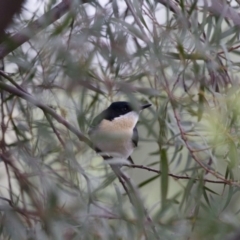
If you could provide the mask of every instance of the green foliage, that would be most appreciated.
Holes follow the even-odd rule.
[[[240,109],[239,72],[239,29],[237,16],[240,4],[211,0],[212,6],[203,6],[197,0],[165,1],[130,0],[120,1],[63,1],[54,12],[48,13],[58,3],[50,1],[36,1],[41,7],[35,12],[31,9],[20,14],[13,25],[8,28],[11,34],[0,46],[0,54],[5,66],[0,73],[0,120],[0,167],[2,181],[0,188],[0,239],[174,239],[238,239],[237,233],[240,221],[238,204],[239,200]],[[93,118],[113,101],[124,99],[135,103],[142,102],[152,102],[152,107],[141,114],[139,125],[140,144],[133,154],[135,166],[123,165],[119,174],[114,166],[95,153],[88,138],[87,133]],[[42,14],[44,21],[32,23]]]

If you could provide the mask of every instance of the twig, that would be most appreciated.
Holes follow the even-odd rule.
[[[190,180],[191,179],[195,181],[202,181],[211,183],[222,184],[226,184],[226,181],[222,181],[206,179],[193,178],[188,176],[181,176],[170,173],[168,173],[168,176],[172,177],[176,179]],[[148,167],[143,165],[129,164],[124,164],[122,165],[127,167],[134,168],[142,169],[157,173],[157,174],[161,174],[162,172],[159,170]],[[233,180],[232,183],[234,183],[234,182]],[[239,183],[237,182],[235,182],[235,183]]]
[[[4,30],[7,28],[12,21],[15,14],[20,12],[22,6],[25,1],[23,0],[1,0],[0,3],[1,8],[0,9],[0,40],[1,42],[4,38],[6,34]]]
[[[63,16],[69,9],[71,4],[70,1],[63,1],[49,11],[36,20],[31,23],[25,28],[14,35],[7,40],[7,41],[12,44],[8,44],[7,42],[1,44],[0,47],[0,59],[4,58],[4,57],[24,43],[28,41],[34,36],[48,26]]]
[[[17,88],[26,93],[27,93],[20,85],[15,82],[12,78],[7,75],[4,71],[0,70],[0,75],[2,76],[9,81]]]
[[[34,216],[35,215],[41,216],[42,211],[43,213],[42,206],[36,198],[34,193],[33,191],[29,191],[31,185],[32,189],[36,189],[31,182],[29,182],[25,175],[14,165],[13,161],[10,157],[10,155],[9,153],[3,154],[1,152],[0,157],[4,162],[6,164],[11,167],[19,184],[21,193],[23,191],[24,191],[28,192],[28,196],[29,196],[36,209],[36,212],[34,212]],[[13,209],[20,213],[26,217],[26,221],[28,222],[29,226],[31,226],[31,223],[28,218],[28,214],[30,214],[31,213],[26,210],[22,210],[18,208],[14,207],[12,200],[8,200],[9,204],[13,207]],[[3,199],[6,201],[6,198]]]
[[[177,15],[181,14],[181,12],[177,5],[173,2],[170,0],[154,0],[157,2],[163,5],[167,8],[169,8],[169,10],[176,14],[179,14]]]
[[[38,213],[37,212],[32,210],[31,212],[31,210],[21,209],[18,207],[14,205],[13,201],[4,197],[0,197],[0,201],[1,200],[8,202],[9,206],[14,210],[25,217],[27,222],[28,222],[29,226],[31,226],[31,224],[29,220],[28,219],[31,215],[32,217],[30,218],[34,218],[32,219],[36,220],[36,218],[38,215]],[[33,217],[34,215],[35,217],[35,218]],[[5,207],[4,209],[6,210]]]
[[[239,48],[240,48],[240,45],[235,46],[231,47],[230,47],[226,50],[229,52],[233,51]],[[225,53],[225,51],[221,51],[217,53],[220,54],[218,55]]]
[[[63,118],[59,115],[51,108],[47,106],[40,102],[28,93],[26,93],[22,91],[3,82],[0,82],[0,88],[24,99],[38,107],[51,116],[60,123],[62,124],[79,138],[79,140],[84,142],[93,149],[94,149],[92,142],[83,134],[76,128]],[[230,180],[228,180],[221,176],[219,174],[212,170],[204,166],[202,162],[198,160],[194,153],[194,150],[192,150],[188,143],[183,130],[180,124],[180,121],[178,117],[175,109],[173,109],[174,115],[176,119],[178,127],[180,131],[180,134],[187,148],[191,154],[194,160],[202,167],[217,178],[221,179],[225,184],[239,186],[239,184]]]
[[[143,26],[140,21],[138,16],[136,14],[132,5],[129,1],[130,0],[125,0],[127,6],[131,12],[135,20],[135,21],[140,29],[143,35],[145,42],[149,44],[151,42],[148,36],[144,30]]]
[[[50,125],[53,130],[53,131],[57,137],[59,141],[62,145],[64,148],[65,146],[65,144],[63,140],[57,130],[48,114],[48,112],[47,114],[44,110],[44,113]]]
[[[43,110],[45,112],[50,115],[56,120],[63,125],[73,133],[79,138],[79,140],[84,142],[89,146],[94,149],[92,144],[90,140],[76,128],[67,121],[62,117],[56,113],[53,109],[34,98],[33,96],[28,93],[22,91],[3,82],[0,82],[0,89],[2,89],[19,97],[24,99]]]
[[[4,100],[5,92],[3,91],[1,91],[1,121],[2,139],[0,141],[0,150],[1,154],[6,154],[6,145],[5,136],[7,128],[7,124],[5,124],[5,117],[4,104]],[[12,190],[12,186],[10,174],[8,166],[6,162],[4,162],[8,183],[9,190],[9,194],[11,201],[13,201]],[[0,79],[1,82],[3,80],[1,79]],[[3,64],[3,68],[4,70],[4,66]]]
[[[93,146],[90,140],[77,129],[63,118],[59,115],[51,108],[47,106],[40,102],[28,93],[26,93],[22,91],[3,82],[0,82],[0,88],[6,91],[24,99],[38,107],[43,110],[45,114],[49,114],[50,115],[56,120],[63,125],[72,132],[79,138],[79,140],[84,142],[90,146],[92,148],[94,147]],[[120,173],[116,172],[115,172],[124,188],[127,193],[132,204],[134,203],[131,198],[128,190],[122,178],[126,181],[131,188],[132,189],[134,189],[133,184],[132,185],[130,181],[120,170]],[[146,216],[148,220],[149,221],[150,221],[150,217],[146,212]],[[154,224],[151,224],[153,229],[155,229],[153,225]],[[153,230],[155,234],[156,236],[156,230]],[[136,189],[133,191],[136,192]]]
[[[121,169],[119,166],[115,165],[111,164],[113,165],[110,165],[112,169],[118,178],[123,187],[127,194],[131,203],[132,203],[133,207],[135,207],[140,204],[140,206],[142,209],[144,213],[147,220],[150,224],[156,239],[160,239],[157,232],[152,220],[142,202],[138,190],[134,185],[129,177],[125,175],[125,174]],[[144,233],[147,238],[147,234],[145,228],[143,228]],[[125,184],[125,181],[131,190],[131,193]],[[132,196],[131,194],[132,191],[135,194]],[[133,199],[133,197],[134,195],[135,199]]]
[[[132,182],[130,178],[127,176],[126,176],[124,172],[119,168],[121,178],[123,178],[130,188],[134,194],[135,198],[136,196],[136,201],[133,201],[133,199],[131,199],[132,205],[135,207],[136,204],[140,204],[140,206],[142,209],[148,222],[150,223],[152,230],[156,239],[160,239],[160,238],[157,232],[154,224],[143,203],[143,201],[142,201],[138,190]],[[147,237],[146,233],[145,231],[145,234]]]
[[[205,166],[204,163],[199,160],[194,153],[194,151],[189,144],[185,135],[184,130],[183,130],[181,125],[180,120],[176,111],[175,107],[172,105],[174,116],[176,120],[178,128],[180,132],[181,137],[185,145],[193,159],[202,167],[205,171],[210,173],[217,178],[220,179],[226,183],[224,184],[233,185],[240,187],[239,183],[234,182],[230,180],[226,179],[215,171]]]
[[[123,220],[121,217],[117,216],[110,215],[104,214],[89,214],[86,216],[91,217],[98,218],[113,219],[119,219]]]

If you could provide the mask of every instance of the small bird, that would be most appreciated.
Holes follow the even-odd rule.
[[[139,114],[142,110],[151,106],[151,104],[147,104],[143,105],[137,110],[131,106],[130,102],[121,101],[117,102],[114,102],[106,109],[97,116],[93,121],[91,128],[88,133],[92,142],[95,147],[96,152],[103,152],[105,159],[114,157],[123,158],[129,160],[134,165],[131,155],[134,149],[138,144],[138,133],[136,125],[139,118]]]

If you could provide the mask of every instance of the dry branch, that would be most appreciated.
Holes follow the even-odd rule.
[[[0,59],[4,58],[4,57],[24,43],[28,41],[34,36],[48,26],[63,16],[69,9],[71,5],[70,1],[62,1],[61,3],[56,6],[36,20],[31,23],[25,28],[9,38],[8,40],[0,45]]]

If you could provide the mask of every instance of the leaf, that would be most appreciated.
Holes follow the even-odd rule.
[[[229,38],[229,36],[235,33],[237,29],[237,27],[235,26],[231,28],[228,28],[226,31],[222,32],[220,36],[219,37],[220,39],[227,38],[225,37]]]
[[[168,190],[168,162],[167,153],[166,149],[161,149],[161,153],[160,151],[161,157],[161,163],[160,163],[162,175],[161,176],[161,191],[162,203],[163,207],[166,203]]]
[[[161,175],[159,174],[156,175],[144,181],[139,184],[138,183],[138,188],[140,188],[153,181],[156,179]]]
[[[126,22],[119,19],[112,18],[112,22],[116,23],[123,26],[126,30],[134,36],[137,37],[143,41],[145,41],[145,39],[141,32],[136,28],[132,25]]]
[[[182,199],[182,201],[180,205],[180,210],[183,206],[185,202],[186,203],[188,199],[191,195],[190,193],[192,188],[193,187],[195,182],[194,179],[190,179],[187,184],[186,188],[185,189],[184,195]]]
[[[185,8],[184,2],[186,2],[184,0],[180,0],[180,6],[182,9],[183,14],[185,10]]]
[[[222,209],[223,212],[227,207],[232,199],[232,198],[234,194],[233,188],[232,187],[228,187],[228,193],[225,204],[224,205]]]
[[[98,188],[93,191],[96,193],[98,191],[103,189],[110,185],[116,178],[116,175],[113,173],[111,173],[107,175],[106,178],[102,184],[101,182],[101,185],[97,187]]]
[[[116,18],[120,17],[119,16],[119,8],[117,2],[117,0],[113,0],[112,3],[113,13]]]
[[[199,99],[198,106],[198,120],[199,122],[202,118],[204,105],[204,85],[202,84],[200,84],[198,96],[199,97],[198,101]]]
[[[230,169],[234,169],[232,168],[236,167],[238,160],[238,155],[237,148],[234,142],[232,140],[229,144],[229,151],[228,155],[229,159],[229,163],[228,165]]]
[[[206,190],[207,189],[203,188],[203,195],[205,200],[209,207],[210,206],[211,206],[207,195]]]
[[[225,179],[230,179],[230,180],[234,179],[234,177],[233,173],[231,169],[229,169],[229,167],[226,168]]]
[[[208,191],[216,195],[220,195],[207,187],[205,186],[204,186],[204,190]]]
[[[189,17],[190,17],[195,9],[196,5],[197,7],[198,0],[194,0],[193,4],[191,6],[189,12],[188,10]]]

